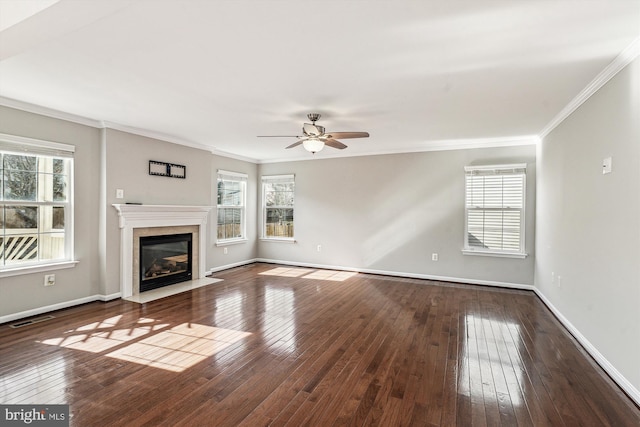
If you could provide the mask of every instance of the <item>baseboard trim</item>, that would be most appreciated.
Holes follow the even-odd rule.
[[[634,402],[636,405],[640,406],[640,391],[633,386],[589,341],[551,302],[538,288],[533,288],[536,294],[561,323],[590,355],[596,362],[611,378]]]
[[[251,260],[246,260],[221,266],[215,267],[207,271],[206,275],[214,274],[213,273],[229,269],[255,263],[260,261],[257,259],[249,259]]]
[[[105,295],[99,294],[101,295],[96,295],[100,301],[106,302],[109,301],[116,299],[121,298],[122,294],[121,292],[116,292],[116,293]]]
[[[290,265],[302,267],[327,269],[345,271],[373,274],[397,277],[421,279],[436,281],[450,282],[477,285],[533,291],[535,286],[515,283],[480,280],[456,277],[441,276],[413,273],[372,269],[340,266],[310,263],[280,260],[260,258],[256,258],[253,262],[262,262],[283,265]]]
[[[0,324],[2,324],[16,320],[34,316],[50,312],[83,304],[96,301],[108,301],[112,299],[119,298],[121,294],[102,295],[98,294],[81,298],[63,302],[24,311],[3,316],[0,316]]]

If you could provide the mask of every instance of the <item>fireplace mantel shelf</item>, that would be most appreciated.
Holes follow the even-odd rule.
[[[204,277],[206,269],[206,227],[209,213],[213,206],[160,205],[113,204],[112,206],[117,210],[119,218],[119,227],[121,231],[121,265],[120,269],[121,285],[121,294],[123,298],[130,297],[133,292],[132,278],[133,274],[133,230],[139,228],[188,226],[193,225],[199,226],[199,266],[196,279]]]
[[[119,212],[142,212],[146,211],[150,212],[167,211],[209,211],[213,206],[187,205],[156,205],[134,204],[112,204]]]
[[[129,222],[136,228],[145,227],[183,225],[199,225],[202,223],[206,224],[209,211],[213,208],[210,206],[165,205],[145,205],[123,204],[113,204],[112,206],[118,211],[119,217],[119,228],[125,228]],[[142,225],[137,224],[142,222]]]

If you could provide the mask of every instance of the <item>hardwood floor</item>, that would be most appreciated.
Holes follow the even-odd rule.
[[[344,425],[417,426],[640,426],[640,412],[572,338],[532,292],[261,264],[255,264],[215,274],[224,282],[141,305],[121,300],[85,305],[55,312],[55,319],[16,329],[0,325],[0,403],[70,403],[71,426],[340,426]]]

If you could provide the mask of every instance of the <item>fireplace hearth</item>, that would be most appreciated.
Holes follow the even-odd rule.
[[[192,276],[192,233],[179,234],[146,236],[141,236],[139,245],[140,261],[140,282],[139,291],[143,292],[178,283],[191,280]]]

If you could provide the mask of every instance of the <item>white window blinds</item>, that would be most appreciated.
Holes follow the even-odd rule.
[[[62,158],[74,158],[75,146],[67,144],[34,139],[12,135],[4,134],[0,133],[0,151],[21,155],[44,156]]]
[[[465,250],[469,251],[503,253],[524,254],[524,220],[526,164],[510,165],[465,167],[466,197],[465,207],[466,219]]]

